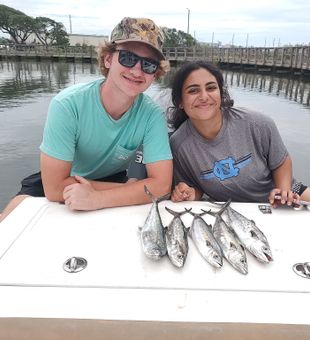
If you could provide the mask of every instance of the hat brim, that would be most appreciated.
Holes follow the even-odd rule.
[[[127,39],[117,40],[112,41],[112,43],[119,44],[129,42],[137,42],[145,44],[145,45],[150,46],[162,59],[159,60],[166,60],[166,59],[162,51],[158,49],[151,44],[145,41],[138,39],[134,39],[135,38],[131,39]]]

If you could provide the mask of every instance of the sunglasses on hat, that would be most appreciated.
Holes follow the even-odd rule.
[[[146,73],[149,74],[154,74],[157,70],[159,66],[159,62],[153,59],[149,58],[141,57],[137,55],[130,51],[124,50],[117,50],[119,53],[118,60],[121,65],[125,67],[131,68],[133,67],[140,61],[141,65],[141,69]]]

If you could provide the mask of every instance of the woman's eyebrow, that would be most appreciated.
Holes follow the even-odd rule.
[[[198,84],[191,84],[184,89],[186,89],[198,87],[201,85]],[[208,82],[204,85],[207,86],[212,84],[216,84],[216,82],[215,81],[211,81],[209,82]]]

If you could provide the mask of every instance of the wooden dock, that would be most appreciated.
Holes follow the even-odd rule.
[[[236,68],[245,69],[285,72],[293,71],[303,73],[310,73],[310,46],[305,46],[303,47],[292,47],[270,48],[239,48],[235,47],[227,48],[212,47],[196,48],[174,48],[164,49],[165,56],[172,62],[196,60],[200,59],[207,60],[213,63]]]
[[[310,45],[300,47],[250,48],[239,48],[235,47],[225,48],[221,47],[165,48],[163,51],[166,57],[172,64],[180,62],[202,59],[223,66],[238,68],[245,70],[250,69],[268,72],[276,71],[278,73],[285,73],[292,72],[296,74],[305,74],[310,75]],[[18,59],[27,58],[59,60],[90,62],[95,61],[97,57],[97,53],[95,47],[81,46],[71,46],[67,47],[49,46],[47,47],[39,45],[33,46],[21,46],[18,45],[14,46],[0,48],[0,59],[13,58]]]
[[[97,59],[97,53],[95,47],[83,46],[72,46],[64,47],[60,46],[24,45],[16,45],[14,46],[5,47],[0,49],[0,58],[3,59],[7,58],[10,59],[23,59],[28,58],[40,60],[44,60],[49,59],[49,60],[58,61],[63,60],[71,62],[91,62]]]

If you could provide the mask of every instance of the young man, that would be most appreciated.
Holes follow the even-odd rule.
[[[172,158],[170,150],[165,117],[161,109],[147,96],[143,94],[153,81],[168,71],[169,65],[162,52],[163,34],[152,20],[144,18],[124,18],[112,31],[110,40],[101,47],[98,55],[100,69],[105,78],[86,84],[78,84],[63,90],[51,101],[41,146],[41,173],[33,175],[23,180],[22,190],[8,205],[1,216],[1,220],[27,196],[46,196],[50,201],[63,202],[72,210],[92,210],[111,207],[148,203],[150,199],[144,192],[144,184],[157,197],[170,192],[172,177]],[[147,179],[127,182],[126,171],[138,148],[142,143]]]

